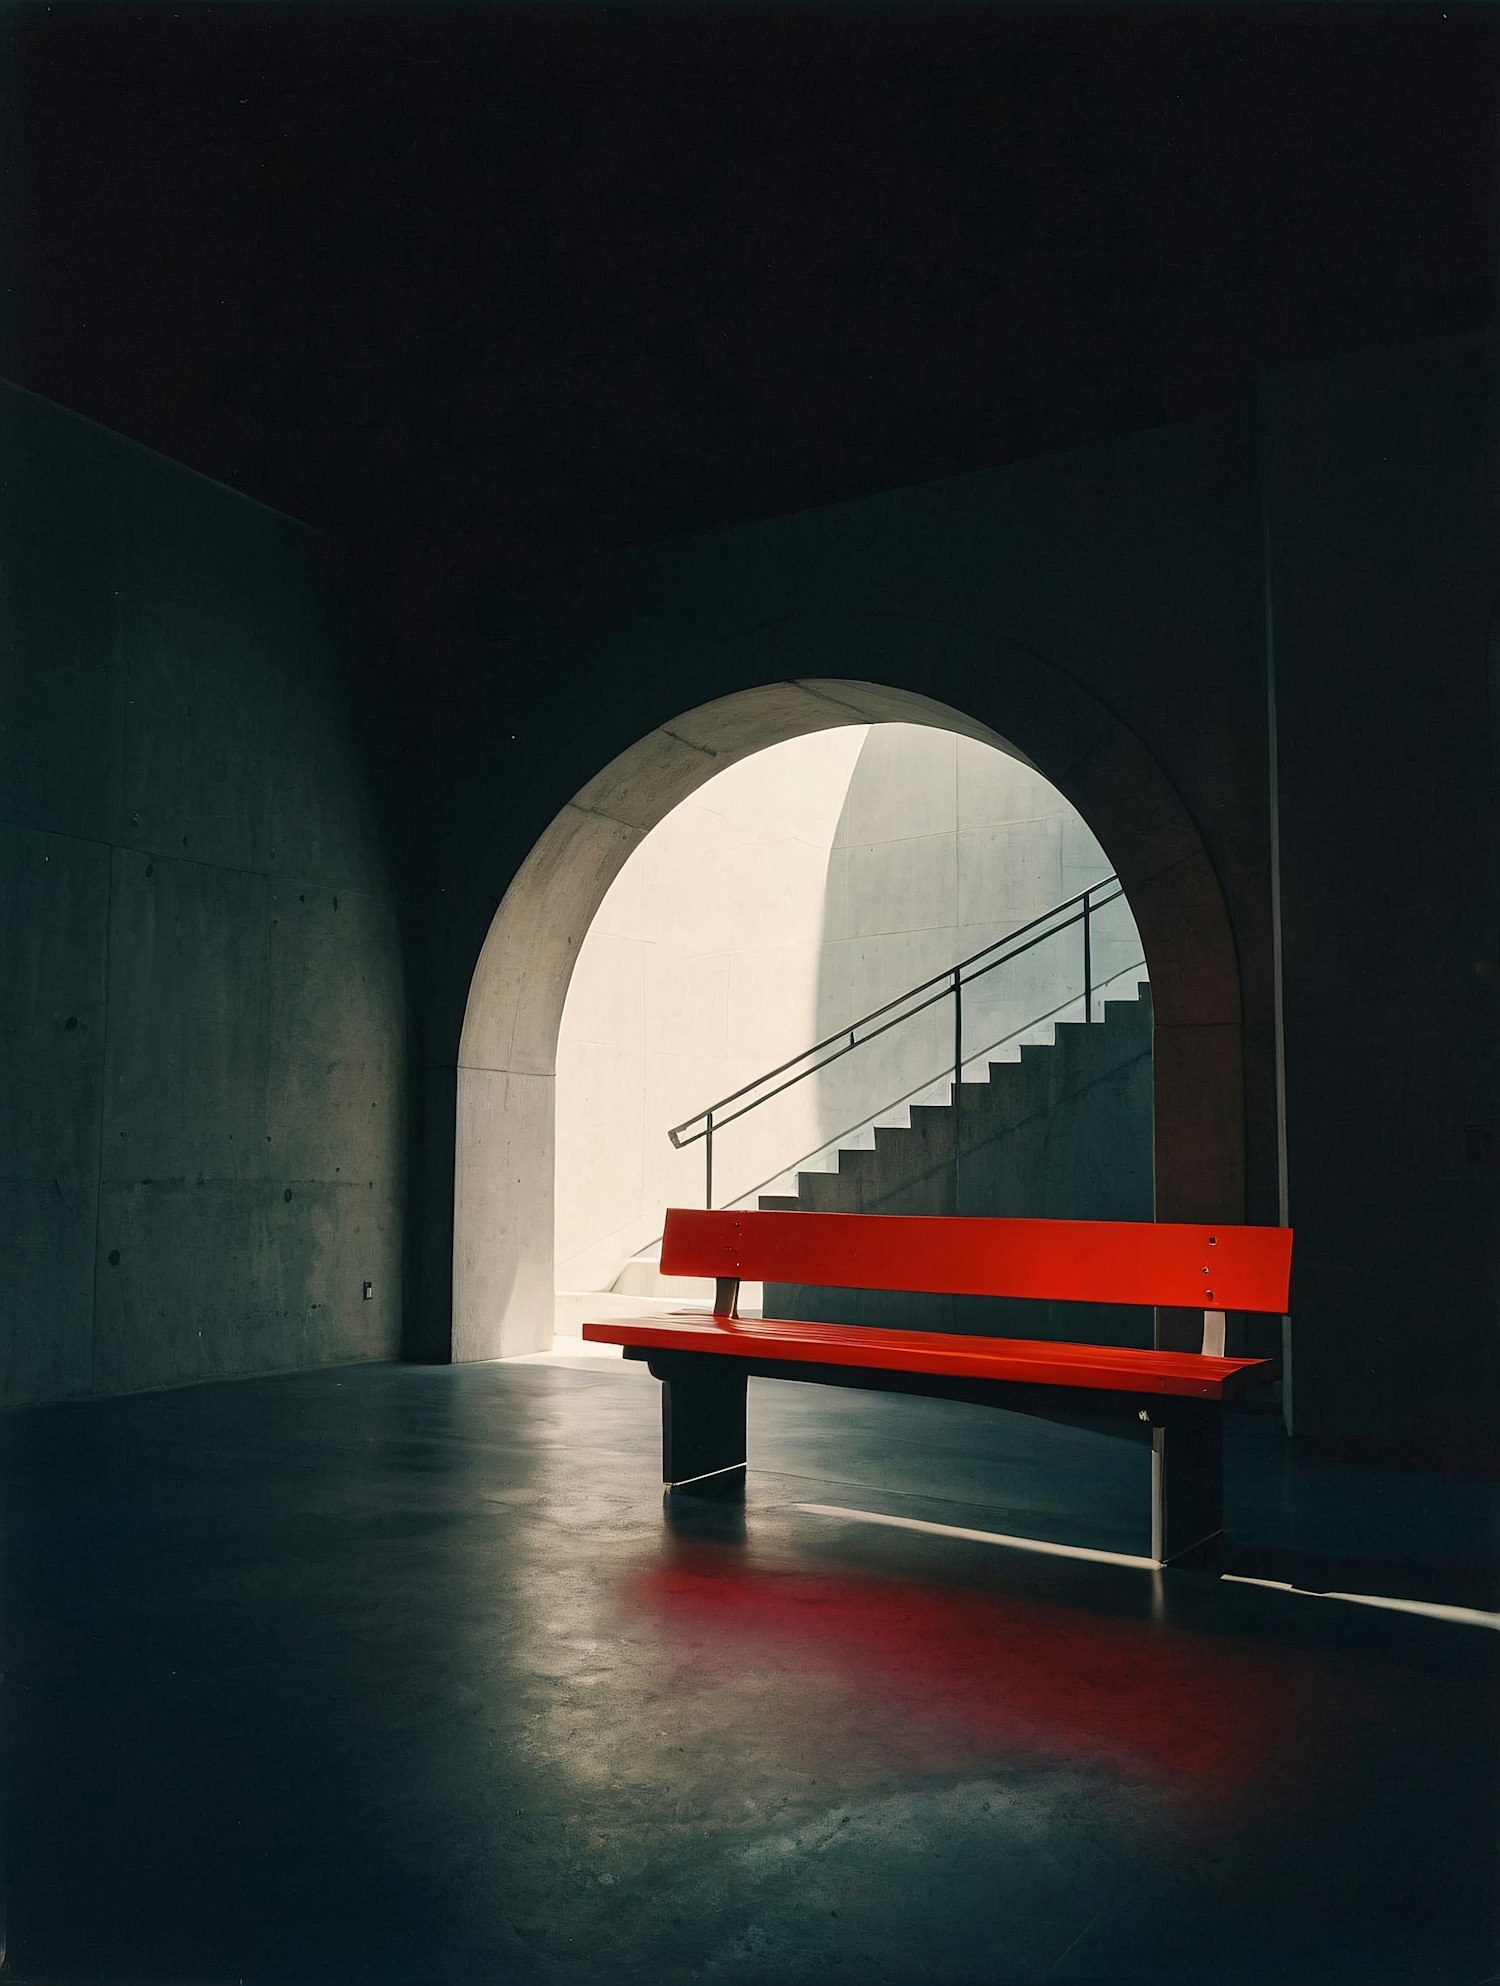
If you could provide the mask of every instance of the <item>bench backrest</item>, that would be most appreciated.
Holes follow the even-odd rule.
[[[661,1258],[664,1274],[806,1285],[1274,1313],[1287,1310],[1292,1230],[1265,1227],[1012,1218],[898,1216],[668,1209]]]

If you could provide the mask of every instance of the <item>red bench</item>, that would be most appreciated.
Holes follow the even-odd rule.
[[[1225,1312],[1286,1312],[1292,1231],[1242,1226],[675,1210],[667,1213],[661,1261],[664,1274],[715,1278],[713,1312],[682,1311],[584,1324],[584,1339],[620,1345],[663,1382],[663,1475],[667,1491],[737,1492],[746,1472],[746,1383],[753,1375],[965,1400],[1150,1439],[1152,1451],[1152,1556],[1160,1563],[1212,1565],[1222,1530],[1222,1408],[1247,1382],[1272,1375],[1274,1361],[1224,1356]],[[740,1281],[1189,1308],[1204,1313],[1202,1349],[1197,1354],[737,1316]]]

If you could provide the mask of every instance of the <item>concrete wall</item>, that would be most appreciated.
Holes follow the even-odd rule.
[[[425,980],[420,1039],[424,1057],[422,1133],[423,1252],[418,1272],[430,1355],[479,1359],[535,1350],[551,1341],[553,1304],[555,1066],[563,1003],[579,949],[619,869],[648,833],[719,771],[777,743],[857,722],[901,719],[984,736],[972,719],[919,693],[845,682],[832,685],[770,681],[741,689],[634,739],[568,799],[531,845],[497,907],[447,884],[412,897]],[[491,775],[491,796],[508,791]]]
[[[666,1206],[703,1204],[704,1146],[673,1149],[667,1128],[815,1040],[829,852],[867,727],[829,729],[773,747],[716,776],[664,819],[629,857],[589,928],[570,982],[558,1045],[556,1101],[556,1277],[559,1290],[607,1289],[628,1257],[660,1237]],[[818,1143],[816,1089],[807,1083],[728,1131],[719,1143],[716,1199],[729,1198]]]
[[[1410,1447],[1454,1464],[1494,1463],[1500,1387],[1500,723],[1493,629],[1500,592],[1499,431],[1494,350],[1477,347],[1302,370],[1267,381],[1264,404],[1272,653],[1278,719],[1289,1207],[1298,1232],[1294,1281],[1293,1409],[1297,1426],[1385,1453]]]
[[[0,1121],[4,1315],[0,1336],[0,1402],[12,1406],[396,1353],[400,1334],[405,1044],[398,922],[361,765],[344,653],[329,614],[316,542],[298,526],[32,396],[3,392],[5,676],[0,712],[0,992],[5,1044]]]
[[[931,728],[882,725],[871,730],[856,767],[828,860],[826,940],[820,962],[817,1035],[823,1036],[981,950],[1109,874],[1109,859],[1081,814],[1035,769],[978,741]],[[948,1096],[954,1047],[953,1006],[946,999],[819,1074],[819,1136],[868,1147],[873,1141],[872,1106],[892,1098],[940,1102]],[[1081,998],[1081,930],[1066,929],[966,988],[963,995],[965,1069],[982,1077],[990,1054],[1015,1061],[1023,1041],[1051,1041],[1052,1023],[1033,1024]],[[1142,963],[1142,945],[1125,900],[1117,899],[1090,922],[1095,986]],[[880,1123],[906,1121],[884,1113]]]
[[[703,1203],[704,1145],[674,1150],[666,1129],[956,960],[970,955],[1108,873],[1107,859],[1081,817],[1037,772],[985,743],[928,726],[885,724],[826,730],[758,753],[712,779],[652,830],[615,879],[581,947],[565,1007],[557,1057],[557,1288],[606,1289],[627,1257],[659,1237],[667,1205]],[[870,1146],[876,1124],[906,1123],[908,1102],[948,1093],[953,1043],[951,1008],[942,1002],[724,1128],[715,1145],[715,1204],[728,1205],[778,1187],[802,1162],[837,1163],[837,1145]],[[968,1044],[981,1074],[985,1050],[1079,995],[1081,936],[1075,927],[968,989]],[[1096,983],[1142,960],[1139,937],[1122,900],[1099,915],[1094,948]],[[1050,1025],[1025,1038],[1051,1040]]]
[[[868,685],[926,696],[1018,747],[1086,816],[1127,886],[1151,967],[1158,1216],[1276,1221],[1285,1203],[1298,1230],[1294,1331],[1298,1430],[1313,1439],[1404,1452],[1489,1445],[1497,1406],[1494,1177],[1465,1155],[1493,1133],[1495,761],[1484,650],[1500,569],[1494,513],[1494,349],[1433,347],[1276,381],[1259,421],[1206,422],[629,554],[523,613],[475,588],[442,629],[453,689],[400,706],[405,736],[435,775],[411,794],[420,861],[449,880],[414,953],[433,1100],[424,1149],[434,1217],[424,1236],[424,1314],[436,1351],[447,1330],[449,1245],[440,1187],[451,1147],[459,1026],[479,946],[512,879],[596,770],[647,747],[666,763],[683,714],[756,693],[829,694],[876,716]],[[1281,913],[1279,973],[1267,662],[1280,696]],[[630,837],[636,816],[623,787],[597,832]],[[1283,1202],[1278,997],[1284,996],[1286,1184]],[[732,729],[680,749],[734,752]]]

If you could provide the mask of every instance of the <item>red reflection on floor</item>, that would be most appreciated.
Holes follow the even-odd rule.
[[[976,1747],[992,1755],[1030,1754],[1063,1759],[1223,1802],[1288,1754],[1305,1723],[1313,1677],[1300,1654],[1261,1650],[1149,1620],[1111,1618],[1002,1594],[886,1580],[850,1573],[808,1574],[762,1568],[713,1546],[676,1544],[670,1562],[625,1584],[618,1597],[695,1646],[676,1651],[698,1663],[704,1689],[748,1664],[806,1665],[859,1693],[864,1724],[874,1709],[908,1737],[922,1731],[951,1765],[953,1739],[970,1765]]]

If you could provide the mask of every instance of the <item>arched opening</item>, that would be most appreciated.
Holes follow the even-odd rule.
[[[675,717],[624,749],[561,808],[523,862],[499,906],[474,969],[457,1061],[451,1357],[485,1359],[543,1350],[552,1338],[555,1078],[558,1036],[568,984],[582,939],[620,867],[651,829],[713,774],[768,746],[828,728],[887,721],[931,726],[986,743],[1045,772],[1093,826],[1125,888],[1156,989],[1154,1060],[1157,1213],[1160,1218],[1237,1218],[1243,1212],[1243,1111],[1238,989],[1227,913],[1195,828],[1147,753],[1104,712],[1090,712],[1071,683],[1056,698],[1056,733],[1034,721],[1046,702],[1031,684],[1029,733],[1019,746],[980,720],[913,690],[854,681],[804,679],[757,684]],[[1079,755],[1080,715],[1094,718],[1092,744]],[[1045,689],[1054,673],[1034,664]]]
[[[625,861],[582,942],[565,1004],[556,1060],[556,1334],[576,1356],[584,1319],[684,1300],[657,1270],[666,1209],[676,1204],[748,1209],[764,1204],[833,1212],[1022,1214],[1146,1221],[1153,1216],[1149,998],[1141,943],[1104,851],[1077,810],[1040,772],[1014,755],[943,727],[890,723],[823,730],[761,750],[711,778],[662,820]]]

